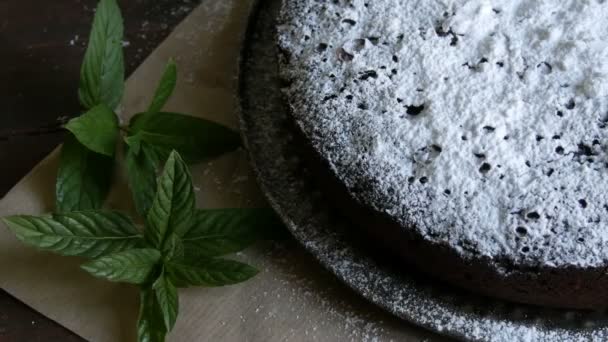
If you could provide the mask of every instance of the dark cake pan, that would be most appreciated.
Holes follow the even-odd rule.
[[[608,341],[608,316],[606,311],[578,311],[542,308],[484,297],[454,288],[423,276],[403,265],[395,267],[394,263],[359,238],[346,218],[339,215],[331,200],[325,197],[319,183],[298,146],[299,139],[288,114],[288,110],[282,98],[276,55],[275,32],[276,17],[281,0],[259,0],[253,11],[242,55],[240,75],[240,118],[243,135],[259,184],[273,207],[282,217],[290,231],[316,259],[346,284],[367,299],[404,320],[442,334],[466,340],[481,341]]]

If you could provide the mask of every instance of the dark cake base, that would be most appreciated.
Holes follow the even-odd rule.
[[[429,242],[412,227],[404,227],[393,221],[386,215],[360,203],[337,178],[327,163],[311,145],[300,128],[294,123],[298,146],[306,162],[316,176],[316,181],[330,201],[357,229],[358,234],[372,242],[374,249],[380,253],[398,257],[405,264],[435,278],[474,293],[515,302],[558,308],[583,309],[599,309],[608,307],[608,278],[606,274],[608,267],[600,268],[578,268],[524,267],[502,260],[491,260],[487,257],[466,259],[449,246]]]

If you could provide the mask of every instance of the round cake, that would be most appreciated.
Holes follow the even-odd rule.
[[[416,0],[284,0],[277,33],[280,70],[286,99],[312,165],[334,203],[382,247],[400,256],[403,261],[443,281],[483,294],[526,303],[573,308],[608,307],[608,159],[606,154],[608,126],[608,2],[591,0]]]

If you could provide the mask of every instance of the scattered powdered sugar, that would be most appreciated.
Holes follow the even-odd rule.
[[[293,134],[289,128],[290,119],[279,91],[281,84],[277,76],[274,34],[274,17],[280,6],[280,0],[266,0],[261,3],[245,54],[241,79],[242,110],[241,125],[254,169],[261,187],[296,238],[334,274],[364,297],[402,318],[421,326],[453,336],[474,341],[605,341],[608,335],[606,316],[604,312],[576,312],[564,310],[553,310],[521,305],[480,297],[421,280],[409,272],[397,272],[383,263],[378,263],[365,251],[351,241],[352,235],[348,226],[332,213],[330,206],[320,195],[295,152]],[[374,320],[373,316],[365,320],[380,329],[370,331],[369,340],[382,339],[383,333],[399,329],[402,325],[391,326]],[[322,295],[323,291],[313,287],[310,291],[319,292],[310,296]],[[303,290],[294,296],[308,296],[308,291]],[[269,309],[263,306],[259,313]],[[306,0],[298,2],[306,6]],[[300,17],[305,21],[309,15]],[[282,257],[272,257],[276,261]]]
[[[502,1],[478,0],[388,0],[286,1],[279,28],[282,77],[288,81],[287,93],[292,111],[299,125],[353,195],[371,207],[387,213],[405,226],[413,225],[429,240],[449,244],[464,256],[481,255],[527,265],[598,267],[608,258],[608,188],[606,142],[608,127],[608,46],[604,40],[608,29],[608,2],[581,0],[524,0]]]

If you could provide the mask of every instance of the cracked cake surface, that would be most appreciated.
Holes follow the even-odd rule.
[[[407,229],[412,229],[429,241],[448,246],[465,258],[486,257],[520,265],[558,267],[603,267],[608,261],[608,186],[606,148],[608,129],[608,3],[597,0],[523,0],[501,1],[479,0],[424,0],[416,1],[394,0],[284,0],[277,37],[285,92],[293,117],[308,141],[356,201],[385,214]]]

